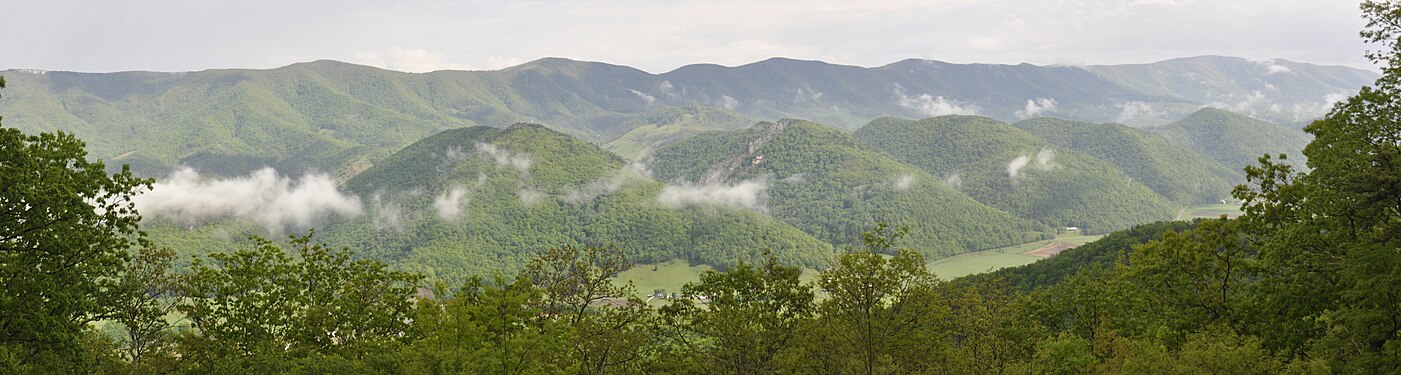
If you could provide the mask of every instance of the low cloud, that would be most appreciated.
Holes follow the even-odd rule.
[[[362,213],[362,202],[355,196],[341,193],[330,176],[321,174],[307,174],[298,179],[282,176],[270,168],[265,168],[244,177],[222,179],[202,177],[193,169],[181,168],[162,181],[154,184],[150,191],[133,198],[139,212],[147,216],[192,223],[229,218],[251,220],[261,223],[271,232],[278,232],[287,227],[306,228],[330,216],[355,217]]]
[[[1278,112],[1279,107],[1270,108],[1268,99],[1265,94],[1257,90],[1245,95],[1229,95],[1230,101],[1215,101],[1207,104],[1206,107],[1221,108],[1233,112],[1252,116],[1256,116],[1260,114],[1258,109],[1263,107],[1270,112]]]
[[[499,148],[492,144],[479,142],[474,145],[478,153],[489,156],[496,164],[503,166],[508,166],[519,170],[522,172],[528,172],[533,162],[530,155],[527,153],[514,154],[502,148]]]
[[[583,187],[564,190],[560,200],[566,203],[573,204],[580,204],[592,201],[598,197],[615,193],[621,190],[629,179],[636,178],[647,178],[649,174],[644,164],[632,163],[622,168],[610,176],[601,178]]]
[[[727,95],[722,95],[720,104],[723,108],[728,110],[732,110],[738,107],[739,103],[736,99]]]
[[[464,70],[472,68],[466,65],[448,62],[444,54],[430,51],[419,48],[412,48],[392,47],[385,53],[362,51],[354,54],[351,60],[358,63],[394,70],[419,73],[443,70]]]
[[[678,208],[690,206],[721,206],[753,209],[761,212],[766,210],[768,182],[763,180],[747,180],[732,184],[693,185],[689,184],[665,186],[657,198],[658,203],[670,208]]]
[[[525,205],[532,205],[539,202],[540,200],[544,198],[545,194],[541,192],[537,191],[533,189],[522,189],[517,192],[518,199]]]
[[[1292,70],[1286,66],[1278,64],[1277,60],[1269,59],[1271,60],[1263,60],[1253,61],[1257,64],[1261,66],[1265,69],[1267,75],[1272,75],[1288,73],[1292,73]]]
[[[370,204],[374,213],[371,218],[371,226],[377,230],[398,230],[402,228],[402,224],[406,219],[406,213],[401,205],[397,202],[384,198],[380,195],[376,194],[370,200]]]
[[[917,112],[925,116],[931,117],[949,115],[975,115],[979,113],[979,109],[976,105],[963,103],[940,96],[932,96],[926,93],[916,96],[908,96],[902,86],[896,84],[894,90],[898,105]]]
[[[668,97],[673,97],[677,96],[674,85],[670,81],[664,80],[658,84],[658,91],[659,91]]]
[[[1028,99],[1026,105],[1023,110],[1018,111],[1014,114],[1020,119],[1025,119],[1037,116],[1044,113],[1055,111],[1057,103],[1053,98],[1049,98],[1041,97],[1042,98]]]
[[[1119,122],[1137,119],[1158,117],[1162,114],[1158,112],[1149,104],[1141,101],[1130,101],[1124,103],[1118,104],[1122,111],[1118,117]]]
[[[957,172],[953,172],[945,178],[945,182],[950,186],[956,189],[961,188],[962,184],[962,180],[960,176]]]
[[[454,146],[447,149],[444,154],[445,162],[459,162],[464,160],[471,155],[467,153],[462,151],[459,147]]]
[[[1288,115],[1291,115],[1293,121],[1300,122],[1307,121],[1319,118],[1327,114],[1338,103],[1347,100],[1350,95],[1346,92],[1335,92],[1324,95],[1321,102],[1303,102],[1295,103],[1288,109]],[[1280,115],[1287,115],[1281,111]]]
[[[792,184],[799,184],[805,182],[805,176],[803,172],[799,172],[779,180],[780,182]]]
[[[454,220],[459,217],[463,210],[463,206],[467,199],[468,190],[461,187],[455,187],[435,198],[433,205],[438,216],[445,221],[449,221]]]
[[[915,176],[911,174],[903,174],[897,178],[893,185],[894,188],[899,191],[905,191],[910,189],[913,185],[915,181]]]
[[[655,97],[650,95],[634,89],[630,89],[629,91],[636,96],[643,100],[647,105],[651,105],[656,101]]]
[[[1027,155],[1022,155],[1013,159],[1007,164],[1006,168],[1009,178],[1015,182],[1020,180],[1023,176],[1022,170],[1034,162],[1037,169],[1045,171],[1051,170],[1059,166],[1055,162],[1056,152],[1052,149],[1047,148],[1040,151],[1034,157]]]
[[[434,199],[433,206],[439,218],[445,221],[452,221],[459,217],[463,212],[465,204],[469,201],[469,197],[471,193],[485,185],[489,178],[483,173],[479,173],[475,185],[470,188],[460,185],[452,187],[441,194]]]
[[[807,103],[818,103],[824,94],[820,92],[809,88],[801,87],[794,90],[793,102],[796,104]]]
[[[1017,181],[1020,177],[1020,172],[1031,160],[1024,154],[1013,159],[1007,164],[1006,169],[1009,178]]]
[[[1038,152],[1036,160],[1039,168],[1043,170],[1048,170],[1055,167],[1054,160],[1056,156],[1056,151],[1048,148]]]

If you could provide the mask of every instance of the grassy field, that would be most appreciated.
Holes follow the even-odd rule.
[[[1025,253],[1055,242],[1078,245],[1099,239],[1103,235],[1082,235],[1078,233],[1059,234],[1054,240],[1045,240],[956,256],[935,261],[928,264],[929,269],[942,279],[951,279],[966,275],[993,271],[1002,268],[1028,264],[1043,258]],[[715,269],[707,265],[692,266],[681,259],[655,264],[640,264],[619,274],[613,281],[617,284],[632,282],[638,295],[646,296],[659,289],[669,293],[678,293],[685,284],[699,281],[701,272]],[[805,282],[810,282],[816,279],[818,272],[812,269],[804,269],[801,279]]]
[[[628,270],[622,272],[614,279],[614,283],[620,285],[631,281],[638,295],[645,296],[652,294],[656,290],[660,289],[668,293],[679,293],[685,284],[699,281],[702,272],[715,269],[708,265],[691,266],[685,260],[675,260],[667,262],[654,264],[639,264]],[[809,282],[816,279],[818,273],[815,269],[805,268],[799,279],[804,282]]]
[[[631,281],[639,295],[650,295],[655,290],[661,289],[668,293],[680,292],[683,285],[689,282],[698,281],[701,273],[708,270],[713,270],[713,267],[706,265],[692,266],[683,260],[674,260],[669,262],[654,264],[639,264],[630,269],[620,273],[614,280],[615,284],[623,284]]]
[[[1215,218],[1224,215],[1234,218],[1242,214],[1239,204],[1213,204],[1207,205],[1188,207],[1181,210],[1175,220],[1191,220],[1197,218]]]
[[[994,271],[1001,268],[1018,266],[1032,263],[1044,258],[1025,254],[1029,251],[1034,250],[1055,242],[1079,245],[1099,239],[1103,235],[1081,235],[1077,231],[1059,235],[1053,240],[1046,240],[965,254],[937,260],[929,263],[928,268],[942,279],[947,280],[967,275]]]

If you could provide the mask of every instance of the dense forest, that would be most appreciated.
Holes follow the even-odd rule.
[[[517,271],[534,252],[561,245],[616,245],[632,262],[651,263],[675,259],[723,267],[733,266],[740,261],[757,261],[765,249],[785,264],[815,267],[826,263],[833,246],[817,240],[788,224],[747,208],[718,206],[669,206],[654,203],[665,187],[618,157],[596,146],[537,125],[518,124],[502,129],[478,127],[449,130],[416,143],[344,183],[351,192],[362,197],[377,197],[360,218],[337,221],[324,227],[324,239],[355,248],[359,255],[418,270],[433,278],[461,282],[467,275]],[[507,161],[491,157],[465,157],[492,151]]]
[[[853,134],[856,138],[908,164],[918,167],[935,176],[943,176],[945,182],[985,204],[1055,227],[1078,227],[1090,233],[1105,233],[1139,223],[1170,219],[1175,208],[1167,199],[1129,177],[1111,164],[1083,154],[1076,150],[1052,145],[1025,131],[985,117],[951,115],[915,121],[891,118],[876,119]]]
[[[1260,154],[1274,154],[1284,150],[1301,150],[1304,145],[1308,143],[1308,136],[1304,133],[1249,117],[1214,108],[1204,108],[1177,122],[1150,129],[1166,138],[1187,148],[1198,152],[1234,170],[1238,170],[1253,164]],[[1303,164],[1297,153],[1289,152],[1289,162],[1301,168]]]
[[[737,184],[756,181],[769,184],[768,195],[769,214],[825,241],[840,245],[859,243],[861,231],[881,222],[911,225],[910,245],[932,258],[1021,243],[1044,237],[1043,228],[1007,212],[981,204],[947,184],[944,180],[904,164],[863,144],[850,135],[829,127],[801,120],[781,120],[736,131],[703,133],[655,151],[648,163],[657,179],[699,184]]]
[[[1245,180],[1239,169],[1231,168],[1168,140],[1160,135],[1147,131],[1113,123],[1097,124],[1041,117],[1018,122],[1013,125],[1057,146],[1075,150],[1112,164],[1129,177],[1176,203],[1185,204],[1197,204],[1216,201],[1228,197],[1231,187]],[[1292,150],[1286,147],[1277,150]]]
[[[4,373],[691,373],[794,374],[1017,373],[1315,374],[1401,373],[1401,160],[1401,3],[1366,1],[1361,8],[1369,26],[1361,35],[1382,49],[1367,56],[1384,68],[1382,77],[1303,129],[1313,138],[1303,150],[1306,166],[1296,157],[1264,154],[1244,168],[1245,183],[1235,188],[1233,198],[1244,203],[1242,217],[1135,226],[1037,264],[944,282],[927,271],[924,252],[910,250],[909,243],[943,241],[964,246],[1020,235],[1017,227],[975,227],[972,220],[1008,214],[978,205],[958,241],[920,231],[949,230],[916,220],[911,226],[871,224],[921,201],[892,200],[891,207],[835,209],[841,200],[819,190],[774,191],[774,216],[799,208],[864,213],[838,217],[854,235],[812,282],[802,282],[800,266],[756,248],[736,250],[759,255],[706,274],[674,295],[641,297],[627,285],[614,285],[611,278],[634,263],[627,249],[609,244],[561,244],[531,251],[518,270],[487,270],[451,282],[394,266],[313,234],[293,235],[284,240],[256,238],[182,262],[170,246],[147,235],[133,199],[154,182],[89,159],[84,142],[68,132],[27,133],[0,127],[0,370]],[[930,199],[958,195],[925,172],[864,149],[852,136],[806,122],[786,121],[718,135],[700,135],[657,151],[664,171],[668,158],[696,158],[710,169],[674,167],[673,178],[722,179],[754,168],[790,177],[784,159],[821,165],[807,180],[846,184],[845,173],[870,173],[893,179],[892,188],[871,188],[868,194],[919,194]],[[448,134],[488,142],[549,142],[562,151],[574,145],[568,137],[510,137],[546,129],[523,124],[506,130],[470,129]],[[603,170],[532,174],[543,190],[559,181],[588,181]],[[378,170],[352,186],[384,186],[418,176]],[[457,166],[464,177],[513,164],[508,154],[505,165]],[[731,154],[703,154],[709,146]]]

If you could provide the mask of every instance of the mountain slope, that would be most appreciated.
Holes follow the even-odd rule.
[[[649,161],[658,179],[694,184],[702,189],[724,190],[728,187],[757,184],[766,186],[768,213],[821,239],[840,245],[857,243],[861,231],[881,222],[909,226],[911,230],[904,243],[922,251],[932,259],[964,252],[1008,245],[1042,237],[1030,223],[1000,210],[983,205],[948,186],[941,179],[901,163],[862,145],[849,135],[819,124],[797,120],[784,120],[774,123],[761,123],[747,129],[725,132],[708,132],[657,150]]]
[[[448,130],[415,143],[345,183],[345,187],[367,201],[365,215],[336,223],[325,230],[327,239],[359,249],[361,255],[394,261],[407,268],[455,281],[466,275],[515,270],[537,250],[568,244],[616,245],[637,262],[659,262],[678,258],[725,268],[740,261],[754,261],[765,248],[785,262],[813,266],[824,265],[832,247],[786,224],[749,209],[713,205],[668,207],[657,200],[666,188],[617,157],[593,145],[537,125],[518,124],[504,129],[477,127]]]
[[[1037,118],[1018,122],[1013,125],[1059,147],[1069,148],[1110,163],[1130,177],[1179,204],[1188,205],[1208,203],[1227,197],[1235,184],[1244,182],[1241,173],[1172,142],[1154,133],[1114,123],[1091,123],[1061,120],[1050,118]]]
[[[1171,218],[1174,208],[1167,200],[1127,176],[1110,164],[1068,148],[1055,147],[1022,130],[986,117],[962,116],[943,116],[918,120],[883,118],[875,120],[854,134],[856,138],[904,162],[947,180],[980,202],[1053,226],[1077,226],[1091,233],[1103,233],[1141,223]]]
[[[1325,67],[1279,59],[1261,61],[1219,56],[1200,56],[1167,60],[1150,64],[1100,65],[1085,68],[1103,78],[1135,91],[1156,95],[1190,99],[1185,106],[1175,106],[1170,103],[1144,103],[1149,106],[1140,108],[1177,114],[1166,118],[1181,117],[1202,106],[1222,108],[1238,113],[1300,128],[1325,113],[1333,103],[1354,93],[1363,86],[1369,85],[1378,77],[1374,72],[1338,67]]]
[[[693,65],[656,75],[625,66],[551,58],[497,71],[445,71],[411,74],[331,61],[318,61],[265,70],[223,69],[183,73],[128,72],[103,74],[4,70],[10,85],[0,102],[9,124],[27,132],[67,130],[88,141],[94,157],[133,165],[141,175],[161,176],[180,164],[223,175],[239,175],[268,164],[288,174],[311,169],[336,173],[345,179],[414,141],[445,129],[477,125],[500,126],[518,122],[545,123],[558,131],[601,145],[652,125],[622,143],[662,144],[694,133],[651,121],[675,108],[712,108],[756,119],[807,118],[849,130],[882,116],[923,117],[954,113],[984,115],[1006,121],[1041,115],[1097,122],[1126,121],[1137,124],[1162,124],[1206,105],[1235,109],[1272,121],[1291,124],[1322,114],[1328,103],[1373,80],[1375,72],[1277,61],[1267,64],[1227,58],[1198,58],[1139,65],[1078,67],[1021,65],[956,64],[912,59],[871,68],[778,58],[740,66]],[[715,116],[687,129],[733,129],[726,116]],[[633,155],[645,146],[617,150]]]
[[[629,132],[607,143],[603,147],[609,151],[632,160],[640,159],[656,149],[685,139],[704,131],[741,129],[758,121],[729,111],[707,107],[676,107],[654,111],[635,120],[640,126],[633,127]]]
[[[1287,154],[1292,164],[1304,166],[1304,159],[1301,153],[1309,141],[1308,135],[1300,131],[1219,109],[1204,108],[1181,120],[1150,130],[1177,144],[1195,151],[1236,171],[1240,171],[1246,166],[1256,164],[1259,157],[1268,154],[1275,158],[1280,154]]]

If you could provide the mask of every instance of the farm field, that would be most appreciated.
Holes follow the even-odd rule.
[[[1029,264],[1064,250],[1099,239],[1104,235],[1082,235],[1076,231],[1059,235],[1054,240],[1046,240],[965,254],[929,262],[927,267],[941,279],[948,280],[968,275],[994,271],[998,269]]]
[[[691,266],[684,260],[674,260],[666,262],[653,264],[638,264],[631,268],[622,272],[614,279],[614,283],[620,285],[630,282],[634,283],[634,288],[638,295],[647,296],[658,290],[662,290],[666,293],[678,293],[686,283],[698,281],[701,272],[715,269],[708,265]]]
[[[1215,204],[1187,207],[1179,211],[1176,220],[1192,220],[1198,218],[1215,218],[1224,215],[1234,219],[1244,213],[1240,209],[1240,204]]]
[[[691,266],[685,260],[673,260],[667,262],[652,264],[639,264],[619,274],[614,280],[614,284],[621,285],[630,281],[634,284],[634,289],[639,296],[650,296],[654,291],[661,290],[668,294],[681,292],[683,286],[688,283],[699,282],[701,273],[715,269],[708,265]],[[804,268],[800,280],[804,282],[810,282],[816,279],[818,272],[810,268]]]
[[[960,255],[929,262],[928,268],[942,279],[947,280],[967,275],[993,271],[998,269],[1029,264],[1064,250],[1099,239],[1103,235],[1082,235],[1075,232],[1058,235],[1055,239],[1039,241]],[[632,282],[638,295],[644,296],[651,295],[654,291],[661,290],[668,294],[679,292],[685,284],[699,281],[702,272],[715,269],[707,265],[692,266],[683,260],[675,260],[666,262],[653,264],[639,264],[630,269],[620,273],[613,281],[617,284]],[[803,270],[802,281],[807,282],[815,280],[818,272],[811,268]]]

